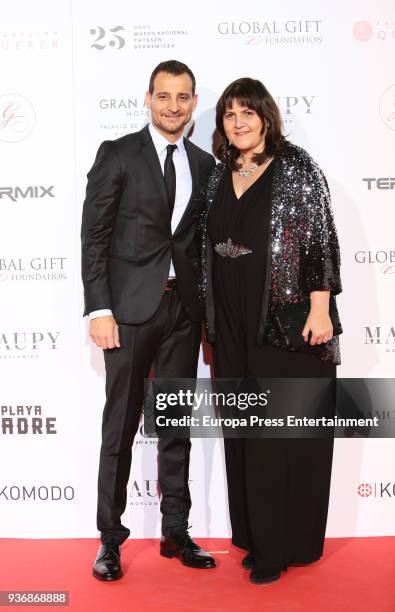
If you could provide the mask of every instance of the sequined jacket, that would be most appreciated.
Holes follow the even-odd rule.
[[[274,323],[274,314],[277,308],[290,304],[309,303],[311,290],[330,290],[333,296],[341,292],[340,267],[340,253],[327,182],[320,168],[307,152],[298,146],[287,143],[281,153],[275,157],[271,199],[271,238],[268,245],[267,270],[263,270],[266,281],[262,298],[261,314],[257,329],[257,343],[266,342],[284,348],[288,348]],[[199,227],[202,244],[202,268],[201,297],[205,304],[206,335],[210,343],[215,343],[215,317],[212,278],[213,249],[207,233],[207,217],[226,167],[220,162],[213,171],[206,186],[204,200],[200,207],[200,220]],[[340,364],[339,339],[335,336],[329,343],[312,347],[307,343],[302,351],[310,352],[319,358],[336,364]]]

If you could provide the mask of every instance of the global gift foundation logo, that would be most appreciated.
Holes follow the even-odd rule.
[[[40,256],[36,257],[16,257],[4,258],[0,257],[0,284],[12,281],[18,282],[23,281],[63,281],[67,279],[67,258],[55,256]]]
[[[319,44],[323,42],[322,27],[322,20],[318,19],[276,20],[261,20],[263,19],[250,20],[246,20],[236,21],[225,21],[218,23],[217,28],[218,33],[221,39],[235,39],[240,41],[249,46],[255,46],[261,44],[270,46],[273,45],[295,45],[299,46],[304,45]]]
[[[378,265],[379,268],[383,275],[390,276],[395,275],[395,250],[359,250],[354,253],[354,261],[358,264]],[[373,337],[373,335],[369,337]]]
[[[6,94],[0,96],[0,141],[11,143],[19,142],[26,139],[32,132],[35,126],[36,120],[36,116],[34,108],[30,100],[19,94]]]

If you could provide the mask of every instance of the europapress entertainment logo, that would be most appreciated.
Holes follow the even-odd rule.
[[[32,331],[20,331],[0,330],[0,359],[36,359],[44,354],[52,354],[60,349],[62,331],[57,331],[38,330]]]
[[[174,49],[177,45],[178,41],[186,38],[189,34],[187,29],[182,26],[169,25],[166,27],[160,27],[149,24],[121,25],[113,25],[111,26],[102,24],[90,27],[89,33],[91,40],[90,48],[100,52],[131,51],[144,51],[162,49]]]
[[[239,40],[242,44],[250,46],[263,45],[271,46],[274,45],[294,46],[322,44],[323,40],[323,21],[320,19],[308,18],[310,19],[303,18],[284,20],[267,20],[259,17],[253,20],[247,19],[243,19],[236,21],[222,21],[217,24],[217,31],[220,39],[227,40]]]
[[[116,138],[128,133],[142,129],[150,119],[150,112],[144,105],[144,99],[136,96],[114,97],[102,97],[98,99],[97,106],[97,124],[104,138]]]
[[[63,281],[67,279],[67,265],[68,261],[66,257],[52,256],[36,256],[34,257],[16,257],[0,258],[0,291],[3,284],[10,282],[26,282]]]
[[[395,482],[386,482],[360,483],[357,488],[357,492],[360,497],[365,498],[379,498],[384,499],[395,498]]]
[[[27,98],[19,94],[13,93],[0,95],[0,141],[11,143],[19,142],[25,140],[32,132],[35,126],[36,120],[36,114],[32,102]]]

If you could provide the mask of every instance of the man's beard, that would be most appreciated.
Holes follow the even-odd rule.
[[[173,126],[160,122],[156,124],[154,122],[154,126],[155,125],[163,131],[169,134],[172,134],[183,131],[183,130],[189,121],[190,119],[189,117],[188,119],[183,121],[181,117],[181,123]]]

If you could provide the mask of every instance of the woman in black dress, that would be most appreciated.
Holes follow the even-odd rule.
[[[217,155],[222,161],[213,172],[208,185],[207,206],[203,214],[203,277],[202,290],[206,305],[207,338],[214,348],[214,372],[216,378],[258,378],[271,377],[336,378],[336,365],[340,363],[338,338],[334,333],[328,305],[341,290],[339,249],[326,180],[318,166],[304,150],[286,141],[282,135],[280,114],[272,97],[260,81],[244,78],[230,83],[217,103],[217,128],[223,140]],[[288,565],[314,562],[322,555],[328,506],[333,447],[333,439],[244,439],[228,438],[224,441],[233,544],[248,551],[242,566],[251,569],[250,580],[259,584],[277,580]],[[284,311],[290,319],[299,343],[280,325]],[[306,314],[299,329],[301,312]]]

